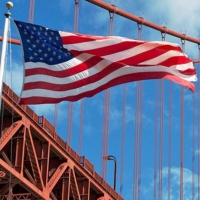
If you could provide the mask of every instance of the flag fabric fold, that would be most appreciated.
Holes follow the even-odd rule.
[[[127,38],[115,36],[95,36],[72,33],[52,30],[41,26],[18,21],[14,21],[19,32],[23,49],[24,69],[24,80],[20,103],[27,104],[58,103],[62,101],[76,101],[85,97],[91,97],[100,92],[113,86],[134,81],[153,79],[168,79],[186,87],[193,91],[195,87],[192,81],[197,81],[196,72],[192,62],[187,55],[183,53],[179,45],[162,41],[145,41],[135,40]]]

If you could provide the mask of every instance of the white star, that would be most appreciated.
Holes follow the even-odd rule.
[[[48,59],[50,60],[51,63],[53,60],[53,58]]]

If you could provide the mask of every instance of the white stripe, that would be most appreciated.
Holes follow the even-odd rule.
[[[67,84],[75,82],[88,77],[93,76],[96,74],[97,74],[110,65],[113,62],[103,59],[105,60],[103,60],[99,62],[91,68],[85,70],[81,72],[74,74],[74,75],[62,78],[54,77],[47,75],[39,74],[28,76],[25,77],[25,83],[33,83],[37,81],[40,82],[46,82],[55,84],[55,83],[59,85],[60,84]],[[181,68],[188,66],[186,65],[176,65],[170,68],[169,71],[176,71],[177,68],[183,69]],[[69,64],[63,63],[61,64],[56,65],[56,68],[61,69],[70,68],[68,67],[62,67]],[[136,73],[142,70],[141,67],[135,67],[134,65],[135,71]],[[73,58],[74,62],[73,65],[70,66],[71,69],[74,66],[76,66],[76,62]],[[85,56],[87,58],[91,56],[84,55],[84,58]],[[78,59],[77,62],[77,63],[81,63]],[[45,64],[40,63],[39,66]],[[149,66],[147,67],[142,67],[145,68],[149,68]],[[154,68],[158,68],[157,66]],[[129,67],[133,68],[132,66]],[[83,62],[85,62],[84,59]]]
[[[34,89],[23,91],[22,96],[22,98],[26,98],[34,96],[48,97],[53,98],[63,98],[69,96],[75,96],[78,94],[84,93],[84,92],[93,90],[103,85],[104,85],[111,80],[115,78],[120,77],[124,75],[137,73],[140,72],[148,73],[149,72],[168,72],[185,80],[190,81],[196,81],[196,77],[195,75],[191,76],[183,75],[176,71],[173,71],[168,68],[160,66],[156,67],[154,66],[146,68],[147,67],[134,67],[126,66],[124,67],[119,69],[110,74],[109,75],[94,83],[89,84],[85,86],[83,86],[79,88],[66,91],[62,92],[63,91],[54,91],[42,89]]]
[[[139,55],[140,54],[150,50],[156,47],[150,46],[147,48],[143,49],[143,45],[139,45],[139,46],[123,51],[113,54],[105,56],[103,57],[114,62],[116,62],[122,60]],[[152,65],[156,65],[166,60],[171,57],[176,56],[185,55],[175,50],[171,50],[159,56],[157,56],[154,58],[141,63],[139,64],[143,65],[148,64]]]
[[[141,47],[142,49],[144,45],[144,49],[142,51],[143,52],[147,51],[145,49],[150,49],[161,46],[169,45],[175,47],[179,47],[179,45],[167,42],[158,41],[148,42],[143,41],[139,40],[135,40],[127,38],[125,38],[117,36],[107,36],[109,37],[104,37],[106,38],[101,40],[97,40],[91,41],[78,43],[72,44],[63,44],[63,47],[69,50],[75,50],[80,51],[93,50],[99,48],[103,48],[117,44],[119,44],[127,41],[137,43],[143,45]]]
[[[61,71],[63,70],[72,68],[77,65],[81,64],[81,63],[86,61],[92,57],[94,56],[89,54],[83,53],[78,56],[66,62],[60,63],[61,64],[49,65],[48,64],[41,62],[34,62],[36,63],[30,62],[26,62],[25,65],[25,69],[35,69],[39,68],[48,69],[52,71]]]
[[[100,40],[84,42],[72,44],[63,44],[63,47],[69,50],[75,50],[80,51],[93,50],[99,48],[105,48],[115,44],[119,44],[123,42],[121,40],[117,40],[115,41],[111,40],[107,39],[109,40]],[[129,41],[128,39],[127,41]],[[140,43],[139,41],[138,43]]]
[[[140,54],[158,47],[161,46],[163,46],[163,43],[156,43],[156,46],[154,43],[148,42],[150,43],[145,43],[132,48],[121,51],[117,53],[110,54],[105,56],[101,56],[104,58],[110,60],[114,62],[126,59]],[[79,51],[90,50],[98,48],[112,45],[114,43],[110,43],[110,44],[106,40],[104,45],[103,41],[94,41],[92,42],[87,42],[78,44],[70,45],[64,45],[65,48],[69,50],[75,50]],[[181,55],[185,55],[176,50],[172,50],[167,52],[163,55],[164,56],[159,58],[164,59],[160,61],[158,56],[157,58],[158,62],[155,64],[157,64],[169,58],[170,57]],[[117,42],[120,43],[121,43],[121,41]],[[155,60],[156,62],[156,57]],[[109,45],[107,45],[108,43]],[[152,66],[152,63],[151,64]]]

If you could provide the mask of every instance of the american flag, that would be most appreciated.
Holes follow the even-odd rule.
[[[185,86],[194,92],[194,84],[190,81],[197,81],[196,74],[192,61],[182,51],[179,45],[171,43],[158,41],[156,42],[135,40],[127,38],[115,36],[95,36],[72,33],[52,30],[38,25],[15,21],[17,27],[21,38],[21,43],[23,48],[24,64],[24,78],[23,89],[21,95],[21,104],[32,104],[57,103],[65,100],[70,101],[76,101],[85,97],[90,97],[110,87],[124,83],[135,81],[151,79],[168,79]]]

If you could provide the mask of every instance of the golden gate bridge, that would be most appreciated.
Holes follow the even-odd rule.
[[[123,192],[124,172],[125,140],[126,118],[126,104],[127,84],[123,85],[123,92],[121,153],[120,164],[120,189],[119,193],[106,182],[107,170],[107,162],[112,156],[108,156],[108,143],[110,108],[110,88],[104,92],[103,126],[101,157],[106,159],[101,161],[101,176],[94,169],[94,165],[84,156],[82,156],[82,145],[84,113],[84,99],[81,100],[80,113],[80,122],[79,145],[78,152],[76,152],[70,147],[72,136],[72,126],[74,103],[68,103],[68,118],[67,143],[56,133],[58,105],[55,105],[54,120],[54,126],[43,116],[38,116],[29,106],[23,105],[17,105],[19,98],[5,83],[3,85],[1,113],[0,162],[0,199],[55,199],[100,200],[123,199]],[[165,97],[164,80],[156,81],[155,116],[154,172],[153,194],[149,199],[163,199],[163,177],[164,147],[164,111]],[[140,184],[142,172],[143,128],[144,90],[144,82],[140,81],[136,83],[134,138],[134,157],[133,200],[141,199],[141,191],[142,189]],[[182,49],[185,49],[185,42],[195,43],[199,50],[200,40],[171,30],[164,26],[160,26],[144,19],[122,10],[113,5],[100,0],[86,0],[89,2],[108,11],[110,19],[109,34],[113,36],[114,20],[114,16],[118,15],[138,23],[138,39],[142,39],[142,29],[144,26],[155,30],[161,33],[162,40],[165,40],[166,34],[181,39]],[[192,143],[192,184],[191,199],[200,199],[200,191],[195,191],[195,184],[200,185],[200,178],[195,182],[195,169],[198,168],[198,175],[200,172],[200,159],[198,154],[198,163],[196,163],[195,156],[195,150],[200,148],[200,137],[195,135],[199,130],[200,119],[199,115],[200,111],[199,101],[200,87],[198,82],[197,91],[192,97]],[[180,150],[179,154],[180,158],[180,172],[179,199],[184,199],[184,157],[185,153],[184,122],[187,113],[185,113],[185,95],[184,88],[181,86],[180,111]],[[167,200],[173,199],[171,196],[171,174],[172,138],[173,96],[172,89],[173,85],[170,83],[168,96],[169,106],[168,147],[168,184]],[[78,32],[78,25],[80,0],[74,0],[74,32]],[[29,15],[28,22],[33,23],[34,15],[34,8],[35,0],[30,0]],[[15,45],[20,45],[19,40],[9,38],[7,41]],[[197,58],[193,63],[198,63],[200,58]],[[198,109],[195,108],[198,102]],[[0,37],[1,42],[4,39]]]

